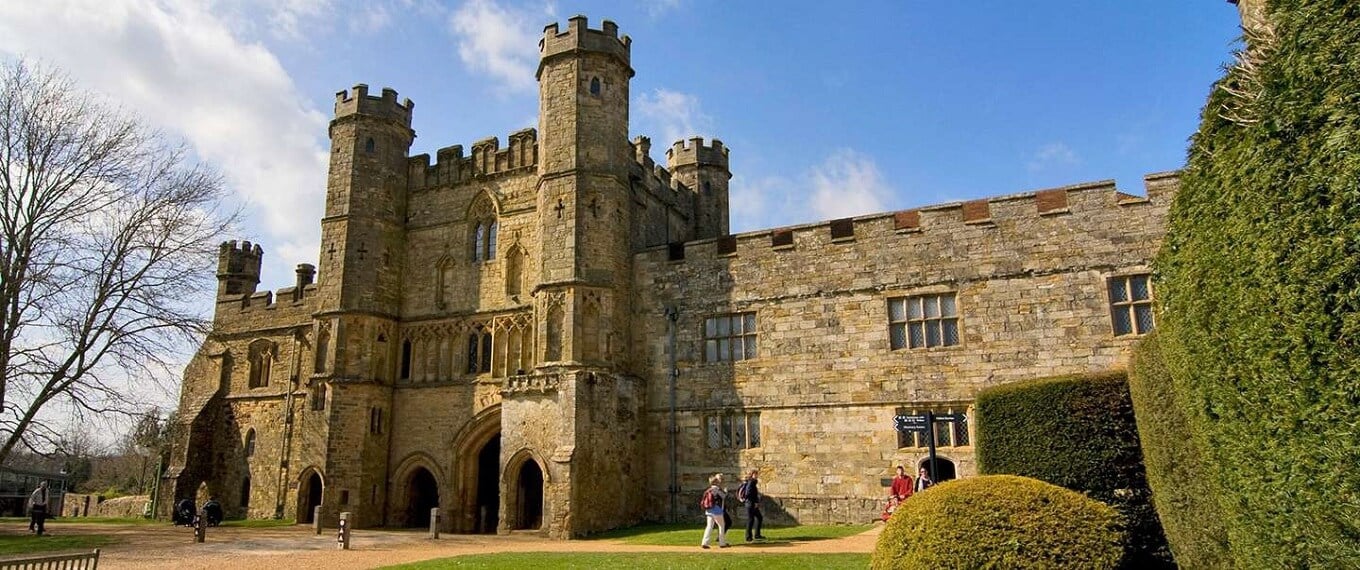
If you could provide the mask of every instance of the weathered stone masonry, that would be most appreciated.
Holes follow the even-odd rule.
[[[968,411],[978,390],[998,382],[1123,367],[1133,335],[1113,334],[1110,279],[1147,273],[1176,183],[1173,175],[1149,175],[1146,198],[1123,194],[1105,182],[729,236],[728,215],[729,149],[717,140],[676,141],[657,166],[647,137],[627,137],[632,41],[607,20],[597,31],[578,17],[546,27],[541,46],[539,127],[493,138],[411,157],[413,104],[388,88],[374,97],[363,84],[337,94],[322,242],[317,265],[299,264],[292,288],[259,292],[261,246],[231,242],[222,247],[214,329],[186,370],[173,457],[158,512],[165,517],[175,499],[217,497],[233,516],[308,518],[317,504],[327,525],[349,510],[359,526],[422,526],[437,505],[447,532],[498,532],[533,528],[557,537],[577,536],[647,519],[694,515],[706,475],[761,469],[771,517],[805,521],[857,521],[872,518],[894,464],[918,465],[925,450],[894,433],[890,417],[904,410]],[[922,295],[949,297],[958,340],[946,347],[894,348],[890,302]],[[975,473],[970,423],[942,426],[952,440],[940,450],[959,477]],[[714,359],[718,324],[752,354],[750,359]]]

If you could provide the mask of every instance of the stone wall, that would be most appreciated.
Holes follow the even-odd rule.
[[[650,250],[636,256],[638,356],[648,377],[647,434],[661,443],[668,418],[666,306],[678,309],[677,349],[681,487],[696,497],[711,472],[735,475],[755,467],[762,470],[762,488],[788,517],[799,520],[869,520],[895,463],[916,464],[925,452],[917,446],[900,447],[890,418],[900,409],[969,411],[975,393],[988,385],[1029,378],[1123,367],[1133,336],[1113,336],[1106,280],[1112,276],[1145,273],[1161,239],[1175,178],[1158,174],[1148,178],[1148,198],[1123,195],[1107,182],[859,218],[848,222],[852,233],[832,239],[832,222],[738,235],[732,253],[719,253],[717,240],[686,243],[683,259],[673,260],[669,249]],[[958,346],[891,350],[889,336],[888,299],[941,292],[956,295],[961,337]],[[706,316],[753,311],[757,317],[758,358],[734,362],[704,362],[703,329]],[[705,417],[759,412],[763,442],[753,449],[710,449],[705,439]],[[955,462],[959,476],[975,473],[972,448],[948,446],[939,453]],[[666,506],[667,471],[653,468],[648,487],[655,505]],[[681,507],[697,512],[697,501],[684,498]],[[784,231],[786,245],[773,245]]]

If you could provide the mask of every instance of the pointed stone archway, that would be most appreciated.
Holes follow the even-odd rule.
[[[496,533],[500,524],[500,477],[501,408],[497,403],[478,414],[463,427],[453,440],[454,458],[454,500],[449,509],[452,531],[460,533]]]
[[[406,528],[429,528],[431,509],[439,506],[439,493],[438,484],[433,474],[427,469],[423,467],[415,467],[407,477],[405,486],[406,494]]]
[[[309,467],[300,475],[297,496],[297,504],[296,521],[301,524],[309,524],[314,522],[315,507],[322,504],[324,481],[317,469]]]
[[[513,530],[541,530],[544,526],[546,485],[548,481],[543,465],[529,449],[521,449],[514,454],[506,464],[505,473],[505,488],[511,493],[506,500],[506,526]]]

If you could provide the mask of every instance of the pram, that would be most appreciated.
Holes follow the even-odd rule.
[[[210,526],[217,526],[222,522],[223,516],[223,512],[222,508],[218,502],[214,500],[208,500],[203,506],[203,510],[206,516],[206,523]]]
[[[182,499],[176,503],[172,518],[173,523],[178,526],[192,526],[195,515],[195,511],[193,501],[186,499]]]

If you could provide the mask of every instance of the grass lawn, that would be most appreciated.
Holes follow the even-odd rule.
[[[739,568],[832,570],[847,569],[862,570],[869,565],[870,554],[746,554],[714,550],[705,552],[685,553],[509,553],[461,556],[387,567],[396,570],[475,569],[510,569],[533,568],[537,570],[571,569],[594,570],[682,569],[691,570],[714,570]]]
[[[588,539],[618,539],[626,543],[640,545],[685,546],[699,545],[703,532],[703,524],[675,523],[677,524],[648,524],[610,531],[592,536]],[[776,544],[794,541],[813,541],[840,538],[857,534],[871,529],[873,525],[803,525],[790,527],[765,527],[762,532],[767,539],[766,544]],[[728,531],[728,540],[734,544],[744,544],[744,526],[738,526]]]
[[[162,524],[166,522],[140,517],[57,517],[48,519],[47,525],[60,525],[64,523],[120,524],[133,525],[149,525]],[[19,522],[28,525],[29,517],[5,517],[0,519],[2,523]]]
[[[111,544],[117,541],[114,537],[103,535],[50,535],[40,536],[24,534],[22,535],[0,535],[0,556],[7,556],[48,552],[74,550],[91,550]]]

